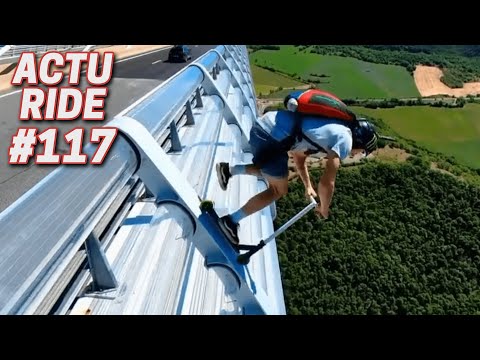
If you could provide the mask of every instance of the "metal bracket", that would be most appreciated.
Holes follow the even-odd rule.
[[[186,203],[193,204],[199,204],[198,195],[188,182],[183,177],[178,169],[148,130],[139,122],[135,119],[125,116],[121,116],[113,119],[109,125],[118,128],[121,132],[136,148],[140,156],[139,162],[140,164],[137,174],[145,185],[157,200],[169,200],[177,202],[187,208]],[[200,210],[196,211],[190,210],[197,218],[200,214]]]
[[[206,68],[202,64],[194,63],[189,66],[194,66],[198,68],[203,72],[204,76],[204,80],[203,87],[206,93],[210,95],[218,95],[224,104],[224,108],[225,112],[224,117],[228,125],[229,124],[234,124],[240,129],[242,138],[242,149],[245,151],[250,152],[249,138],[246,131],[228,103],[224,95],[217,86],[215,82]]]
[[[232,50],[228,49],[228,47],[226,47],[226,50],[235,61],[235,57],[232,54],[233,51],[239,60],[243,58],[239,52],[238,48],[234,47],[232,47]],[[241,71],[246,71],[246,68],[242,69],[239,67],[237,68]],[[244,61],[241,61],[242,64],[245,68],[245,65]],[[237,61],[237,66],[239,66],[238,63]]]
[[[174,152],[181,152],[182,150],[182,145],[179,136],[177,127],[175,121],[172,121],[170,125],[170,131],[171,151]]]
[[[248,55],[246,58],[244,54],[244,58],[243,63],[245,68],[246,68],[244,72],[241,71],[241,74],[244,76],[251,94],[253,103],[255,106],[255,111],[254,115],[258,118],[259,114],[258,113],[258,108],[256,102],[256,97],[255,88],[253,85],[253,78],[251,74],[251,70],[248,61]],[[230,54],[233,60],[235,66],[240,70],[240,66],[233,55],[232,54],[231,49],[230,51],[228,47],[226,47],[226,54]]]
[[[238,55],[239,60],[243,66],[243,72],[242,72],[250,81],[249,85],[253,84],[253,78],[251,74],[251,71],[248,58],[248,54],[241,50],[236,47],[232,47],[234,52]],[[235,64],[240,71],[240,67],[234,56],[232,56],[233,59]],[[226,53],[227,51],[230,55],[232,53],[232,49],[231,51],[227,45],[226,49]],[[250,90],[251,88],[253,95],[254,93],[254,87],[250,86]]]
[[[88,261],[93,282],[90,289],[91,291],[98,292],[114,289],[118,286],[118,283],[113,272],[99,241],[96,237],[90,234],[85,243]]]
[[[201,97],[200,90],[198,87],[195,92],[196,106],[197,107],[203,107],[203,102]]]
[[[193,113],[192,106],[190,101],[187,101],[186,108],[186,121],[185,125],[189,126],[194,125],[195,125],[195,121]]]
[[[235,76],[234,72],[226,62],[224,58],[223,58],[218,50],[215,49],[211,52],[216,52],[219,56],[221,62],[224,67],[225,68],[231,73],[233,82],[235,86],[237,86],[241,91],[242,95],[245,100],[246,105],[248,105],[254,116],[257,116],[256,106],[254,109],[251,104],[249,100],[250,99],[254,100],[251,93],[249,97],[245,94],[244,88],[243,88],[240,83]],[[245,78],[241,69],[239,69],[240,75],[242,78],[241,80],[245,81],[245,84],[248,85],[248,83]],[[232,57],[232,58],[235,64],[235,58]],[[238,69],[238,64],[236,64],[236,65]]]
[[[227,55],[232,58],[233,62],[235,66],[239,71],[242,75],[246,85],[250,85],[253,83],[251,80],[249,84],[248,80],[252,78],[248,76],[250,75],[247,70],[249,70],[244,58],[235,50],[237,49],[230,50],[227,46],[225,50],[225,55]],[[233,56],[236,55],[238,56]],[[241,64],[242,66],[239,65]]]
[[[214,257],[210,256],[205,258],[205,265],[207,268],[212,267],[220,267],[226,270],[235,280],[235,284],[239,290],[240,286],[241,288],[241,281],[238,275],[231,268],[231,267],[225,265],[225,259],[221,256],[218,260]]]

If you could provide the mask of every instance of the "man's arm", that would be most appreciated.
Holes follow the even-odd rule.
[[[329,214],[329,210],[330,206],[333,196],[335,188],[335,184],[336,176],[338,170],[340,166],[340,159],[337,154],[332,152],[327,158],[325,171],[320,180],[318,186],[318,192],[320,200],[320,203],[316,210],[322,217],[327,218]]]
[[[292,156],[299,175],[305,187],[307,195],[315,197],[317,196],[311,182],[306,162],[307,155],[303,152],[291,151],[290,153]]]

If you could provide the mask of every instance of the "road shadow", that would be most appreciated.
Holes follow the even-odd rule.
[[[16,67],[17,63],[13,63],[11,64],[3,70],[0,72],[0,76],[3,75],[5,75],[11,72]]]

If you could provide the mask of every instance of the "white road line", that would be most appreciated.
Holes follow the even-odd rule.
[[[173,46],[163,48],[154,50],[149,52],[143,53],[138,55],[115,61],[115,63],[118,63],[130,60],[143,56],[148,55],[153,53],[171,49]],[[5,94],[1,95],[0,94],[0,98],[1,98],[18,93],[22,91],[22,89]],[[65,75],[64,78],[68,78],[69,75]],[[85,70],[80,73],[84,74],[86,72]]]
[[[157,63],[164,61],[162,60],[158,60],[154,62],[151,64],[153,65]]]
[[[13,92],[2,95],[0,95],[0,99],[1,98],[14,94],[18,93],[22,91],[22,89],[14,91]]]

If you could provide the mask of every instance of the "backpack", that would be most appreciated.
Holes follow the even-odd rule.
[[[320,151],[324,152],[326,151],[312,141],[302,133],[302,125],[303,115],[316,116],[344,121],[346,126],[353,130],[358,124],[357,116],[336,96],[326,91],[317,89],[310,89],[308,90],[302,90],[293,92],[286,96],[284,103],[286,109],[289,99],[295,99],[298,105],[294,112],[295,116],[295,122],[291,135],[282,142],[284,147],[290,149],[296,141],[300,141],[304,139]]]

